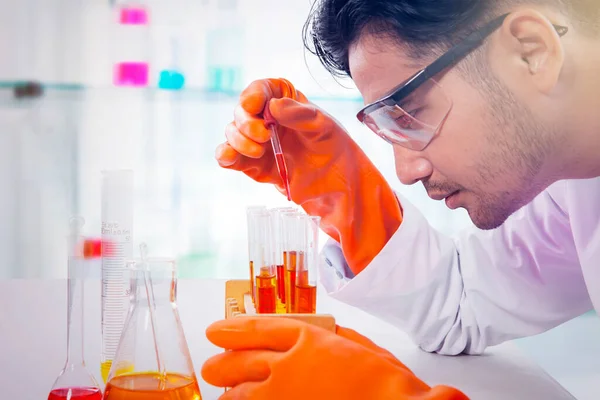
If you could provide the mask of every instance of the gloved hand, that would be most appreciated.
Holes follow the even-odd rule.
[[[291,83],[283,79],[267,79],[253,82],[241,95],[240,102],[234,113],[236,119],[226,127],[227,142],[217,147],[216,158],[222,167],[241,171],[256,181],[276,185],[281,194],[286,192],[279,176],[270,142],[270,131],[265,127],[262,115],[266,105],[276,121],[284,156],[287,163],[292,200],[310,215],[321,217],[321,227],[330,237],[339,242],[350,269],[356,274],[363,270],[382,249],[402,223],[402,213],[400,205],[394,193],[383,177],[366,155],[337,122],[322,110],[309,102],[303,94],[295,89]]]
[[[366,399],[461,400],[468,399],[462,392],[447,386],[430,387],[422,381],[390,353],[376,345],[365,337],[350,329],[338,328],[337,334],[303,322],[287,318],[239,317],[213,323],[206,331],[207,337],[212,343],[229,351],[214,356],[206,361],[201,372],[203,379],[214,386],[231,388],[219,400],[240,399],[284,399],[288,400],[325,399]]]

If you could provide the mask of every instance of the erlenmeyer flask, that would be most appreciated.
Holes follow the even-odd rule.
[[[103,400],[169,400],[173,399],[190,400],[201,400],[200,390],[177,309],[177,274],[175,261],[171,259],[147,258],[143,262],[139,260],[127,262],[127,269],[131,275],[130,295],[131,303],[118,348],[109,373]]]
[[[99,255],[95,250],[98,246],[90,245],[91,242],[86,240],[82,245],[79,233],[83,224],[83,218],[76,218],[71,221],[72,232],[71,236],[68,263],[67,304],[67,357],[64,367],[55,381],[48,396],[48,400],[98,400],[102,399],[102,392],[96,380],[86,367],[84,356],[84,286],[87,276]]]

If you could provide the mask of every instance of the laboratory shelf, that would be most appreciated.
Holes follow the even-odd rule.
[[[23,90],[29,87],[40,88],[39,96],[23,96],[23,98],[35,98],[40,97],[49,92],[80,93],[107,93],[130,92],[144,94],[150,96],[155,95],[170,96],[170,100],[195,100],[208,99],[213,100],[217,99],[238,98],[241,91],[226,90],[196,87],[186,87],[179,89],[175,89],[161,88],[152,86],[140,87],[121,87],[110,85],[102,86],[86,85],[75,83],[45,82],[19,80],[17,81],[0,81],[0,90],[13,91]],[[330,96],[319,94],[304,93],[310,100],[316,102],[333,102],[362,103],[362,98],[358,96]]]

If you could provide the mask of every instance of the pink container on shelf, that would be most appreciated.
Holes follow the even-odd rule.
[[[146,8],[138,5],[120,5],[117,11],[116,20],[117,20],[116,33],[114,44],[115,61],[113,73],[113,85],[123,87],[143,87],[149,85],[150,67],[148,60],[149,40],[149,13]]]
[[[130,25],[146,25],[148,22],[148,15],[147,11],[143,8],[137,7],[125,7],[120,10],[120,23]]]
[[[148,85],[149,75],[149,67],[148,63],[138,62],[122,62],[115,65],[114,78],[114,84],[117,86],[129,86],[140,87]]]

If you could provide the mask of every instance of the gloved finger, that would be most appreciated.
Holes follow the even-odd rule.
[[[228,167],[232,167],[239,160],[240,154],[236,150],[231,147],[229,143],[225,142],[225,143],[220,144],[217,148],[215,152],[215,157],[221,167],[227,168]]]
[[[269,80],[258,80],[251,83],[247,88],[243,90],[240,96],[240,105],[245,111],[251,115],[260,115],[262,112],[267,101],[273,97],[273,91],[269,82]]]
[[[337,325],[336,326],[336,334],[343,337],[351,340],[364,346],[374,350],[378,350],[382,349],[372,341],[366,337],[360,334],[354,330]]]
[[[274,183],[272,175],[269,170],[265,170],[265,166],[273,164],[273,155],[271,150],[267,149],[260,162],[257,162],[257,160],[248,158],[241,155],[226,142],[218,146],[215,153],[215,157],[222,168],[235,170],[243,172],[251,178],[260,183]],[[278,188],[283,194],[285,194],[285,190]]]
[[[259,115],[263,112],[265,105],[271,98],[278,97],[283,97],[284,93],[288,89],[287,84],[278,79],[263,79],[252,82],[247,88],[243,90],[240,96],[240,104],[243,109],[251,115]]]
[[[250,139],[243,134],[239,131],[234,123],[227,124],[225,131],[225,135],[230,146],[240,154],[250,158],[258,158],[262,157],[265,151],[265,147],[262,145]]]
[[[304,104],[289,98],[282,98],[280,99],[272,99],[269,104],[269,110],[278,123],[282,126],[298,131],[318,133],[329,130],[332,119],[327,117],[315,106],[311,104]]]
[[[219,400],[259,400],[268,399],[269,397],[262,393],[264,385],[258,382],[247,382],[236,386],[229,390],[219,397]]]
[[[382,357],[393,363],[395,365],[399,366],[408,370],[408,368],[390,352],[383,348],[379,346],[372,341],[366,337],[351,329],[339,326],[336,326],[336,334],[370,349],[378,353]]]
[[[277,351],[287,351],[295,344],[302,328],[307,326],[307,324],[299,321],[287,318],[265,317],[242,317],[223,320],[215,322],[208,327],[206,331],[206,337],[214,344],[225,349],[235,350],[252,349],[267,349]]]
[[[278,354],[270,351],[258,350],[249,350],[247,351],[228,351],[214,356],[205,361],[201,370],[201,375],[206,382],[214,386],[221,387],[232,387],[247,382],[258,382],[266,380],[270,374],[270,364]]]
[[[240,104],[245,111],[252,115],[261,115],[267,102],[272,98],[278,98],[287,97],[295,99],[298,99],[298,94],[293,85],[285,79],[263,79],[252,82],[247,88],[243,90],[240,96]]]
[[[270,140],[271,131],[265,127],[265,123],[262,117],[255,117],[246,112],[239,104],[234,111],[234,115],[235,125],[239,131],[243,133],[246,137],[258,143],[264,143]]]

